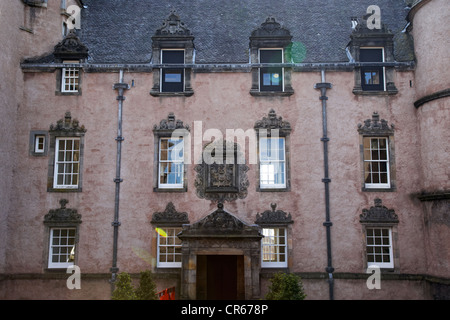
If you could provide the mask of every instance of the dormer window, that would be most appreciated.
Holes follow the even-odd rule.
[[[351,56],[356,63],[360,63],[355,68],[355,85],[353,91],[354,94],[366,95],[389,94],[396,94],[398,91],[393,81],[394,77],[394,67],[382,65],[386,62],[394,62],[393,43],[393,35],[384,24],[378,29],[369,29],[367,26],[368,21],[363,19],[359,21],[352,19],[352,26],[354,26],[351,36],[351,40],[348,49]]]
[[[193,42],[194,38],[189,30],[176,14],[172,13],[163,23],[152,38],[153,42],[152,48],[153,52],[152,63],[157,66],[153,69],[153,86],[150,92],[151,96],[190,96],[194,93],[191,87],[191,78],[192,68],[185,68],[185,64],[193,64],[194,46]]]
[[[281,66],[285,61],[286,48],[291,44],[292,37],[289,31],[281,26],[274,18],[268,18],[261,26],[253,31],[250,37],[250,58],[252,64],[261,64],[262,66],[252,67],[252,86],[250,92],[252,96],[291,95],[294,93],[291,84],[291,68]]]
[[[63,65],[63,67],[58,69],[56,75],[57,73],[56,95],[81,95],[81,77],[82,71],[79,64],[84,62],[88,55],[88,48],[81,42],[74,29],[71,29],[62,41],[55,46],[54,50],[55,62]]]

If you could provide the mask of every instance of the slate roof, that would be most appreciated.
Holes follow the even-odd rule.
[[[84,0],[81,22],[82,28],[80,35],[81,40],[89,49],[89,63],[150,63],[152,54],[152,42],[151,38],[174,9],[195,37],[195,62],[199,64],[206,63],[249,63],[249,38],[253,30],[257,28],[270,16],[291,32],[292,40],[297,47],[306,49],[306,55],[300,55],[299,62],[349,62],[345,50],[351,37],[351,17],[360,18],[366,14],[367,6],[378,5],[381,10],[381,19],[400,40],[395,51],[397,61],[409,60],[413,57],[409,43],[401,32],[407,24],[405,19],[409,9],[404,0],[190,0]]]

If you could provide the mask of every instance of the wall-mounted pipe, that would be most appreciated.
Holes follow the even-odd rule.
[[[118,237],[120,223],[119,219],[119,215],[120,185],[122,181],[123,181],[121,177],[121,159],[122,143],[124,139],[122,135],[122,123],[123,119],[122,117],[123,111],[124,91],[130,88],[128,84],[124,83],[124,74],[123,70],[120,70],[119,75],[119,82],[114,84],[113,89],[118,90],[118,94],[117,98],[118,102],[118,125],[116,141],[117,141],[116,168],[116,177],[114,178],[115,186],[115,192],[114,221],[112,222],[113,230],[113,253],[112,266],[110,270],[112,275],[111,278],[111,289],[113,292],[116,278],[119,269],[117,265]]]
[[[315,83],[315,89],[320,89],[321,93],[320,99],[322,102],[322,112],[323,134],[321,140],[323,143],[324,165],[324,177],[321,181],[324,183],[325,191],[325,221],[323,224],[326,228],[327,257],[327,266],[325,270],[328,274],[329,290],[330,301],[334,299],[334,286],[333,273],[334,269],[332,265],[331,236],[331,229],[332,223],[330,219],[330,200],[329,183],[332,181],[329,177],[328,152],[328,145],[329,139],[327,135],[327,102],[328,98],[326,94],[327,89],[332,89],[332,84],[325,81],[325,70],[321,70],[321,83]]]

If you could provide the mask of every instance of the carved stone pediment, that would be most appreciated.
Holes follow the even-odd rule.
[[[358,131],[360,134],[369,135],[392,135],[394,132],[394,125],[389,126],[387,121],[383,119],[380,120],[379,114],[375,111],[372,116],[372,119],[368,119],[364,121],[364,125],[360,124],[358,124]]]
[[[360,222],[371,223],[398,223],[398,217],[393,209],[389,209],[382,205],[382,200],[378,198],[374,200],[374,205],[369,209],[363,209],[360,218]]]
[[[256,122],[253,128],[259,132],[259,131],[264,129],[267,130],[267,136],[271,136],[271,130],[278,130],[280,136],[284,136],[290,133],[292,129],[291,130],[291,126],[289,122],[283,120],[281,116],[277,117],[276,113],[272,108],[269,112],[268,117],[264,117],[260,120],[256,121]]]
[[[213,212],[202,219],[190,225],[184,225],[181,234],[177,235],[182,240],[185,238],[210,237],[261,237],[260,228],[255,225],[250,225],[223,209],[223,203],[218,203],[218,209]]]
[[[163,212],[156,212],[153,214],[151,223],[157,225],[171,226],[170,225],[178,226],[189,223],[188,216],[187,212],[178,212],[175,208],[174,204],[170,201]]]
[[[256,219],[255,223],[259,225],[272,225],[285,224],[289,224],[293,223],[292,217],[290,213],[289,214],[281,210],[276,210],[277,205],[273,203],[271,205],[272,210],[267,210],[260,214],[259,213],[256,215]]]
[[[44,224],[56,224],[60,223],[67,224],[81,224],[81,216],[76,209],[66,208],[68,200],[64,199],[61,199],[60,202],[61,207],[57,209],[53,209],[49,211],[49,213],[45,215],[44,220]]]
[[[274,17],[268,17],[265,22],[261,24],[261,26],[254,30],[251,35],[251,39],[254,38],[265,38],[269,37],[274,38],[272,37],[281,38],[287,38],[290,40],[292,37],[289,30],[281,26],[281,24],[276,21]]]
[[[156,30],[155,35],[158,36],[165,36],[163,37],[170,36],[192,36],[191,32],[181,20],[179,16],[173,11],[172,12],[166,20],[165,20],[160,28]]]
[[[54,54],[55,58],[63,60],[70,60],[74,59],[75,60],[84,59],[88,57],[88,48],[84,45],[76,34],[73,28],[62,41],[57,44],[54,48]]]
[[[63,119],[58,120],[56,125],[51,124],[49,131],[52,132],[76,133],[80,133],[84,134],[87,131],[83,125],[80,128],[79,122],[76,118],[72,120],[71,113],[66,111],[65,118]]]
[[[176,120],[175,116],[173,112],[170,112],[167,118],[168,119],[163,119],[161,120],[159,125],[154,125],[153,131],[158,133],[159,132],[170,132],[177,129],[183,129],[189,131],[189,125],[184,125],[183,121],[179,120]]]

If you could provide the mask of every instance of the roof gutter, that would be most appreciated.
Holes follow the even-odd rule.
[[[86,72],[116,72],[123,70],[130,72],[151,72],[155,69],[166,68],[189,68],[196,72],[225,72],[229,71],[240,72],[250,72],[252,68],[271,67],[275,67],[292,68],[293,72],[308,71],[320,71],[324,70],[331,71],[352,71],[357,67],[373,66],[382,67],[393,67],[404,70],[412,69],[416,66],[414,61],[408,61],[404,62],[339,62],[317,63],[293,63],[271,64],[232,63],[228,64],[159,64],[139,63],[135,64],[131,63],[76,63],[72,64],[54,63],[41,63],[25,62],[21,64],[22,72],[53,72],[55,69],[68,67],[71,68],[81,68]]]

